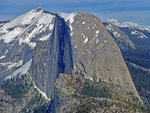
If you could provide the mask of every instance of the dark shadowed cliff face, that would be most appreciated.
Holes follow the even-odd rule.
[[[73,64],[72,53],[72,49],[70,39],[69,29],[67,25],[63,19],[57,15],[56,15],[54,23],[54,27],[53,32],[51,36],[50,40],[49,40],[45,42],[38,42],[33,56],[34,56],[33,60],[31,73],[32,73],[33,80],[38,87],[43,91],[44,91],[50,98],[53,92],[55,82],[58,77],[58,76],[60,73],[64,73],[71,74],[72,72]]]
[[[54,67],[53,66],[55,67],[54,71],[52,68],[51,70],[53,71],[49,71],[52,73],[50,74],[56,73],[57,77],[60,73],[70,73],[71,75],[73,66],[72,52],[72,48],[70,40],[70,36],[69,29],[67,25],[64,20],[65,19],[63,19],[57,15],[56,16],[55,24],[54,28],[54,32],[53,33],[55,34],[52,34],[52,38],[50,44],[50,54],[52,55],[51,58],[50,62],[51,64],[50,67]],[[56,61],[56,63],[52,63],[54,61]]]

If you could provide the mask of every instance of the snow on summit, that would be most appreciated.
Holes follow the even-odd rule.
[[[0,28],[0,40],[2,40],[6,43],[9,43],[13,41],[18,40],[19,42],[19,44],[25,43],[29,44],[32,38],[33,38],[38,34],[46,30],[46,28],[49,28],[51,30],[53,29],[53,25],[51,24],[52,20],[52,19],[56,16],[50,13],[45,12],[45,10],[41,8],[36,8],[38,9],[33,9],[30,11],[20,16],[5,24]],[[40,38],[42,38],[41,36]]]
[[[3,26],[3,30],[7,30],[8,28],[12,28],[17,26],[26,24],[30,24],[34,21],[35,21],[37,17],[41,16],[41,15],[43,11],[44,10],[38,11],[36,10],[38,9],[32,9],[32,10],[18,17],[7,23]]]

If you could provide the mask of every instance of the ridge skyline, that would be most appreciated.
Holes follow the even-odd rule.
[[[52,12],[64,12],[68,13],[73,12],[87,12],[91,14],[96,15],[102,19],[103,21],[110,18],[114,18],[121,21],[130,21],[132,22],[142,24],[140,25],[150,26],[149,20],[150,16],[149,17],[150,11],[150,6],[149,8],[150,2],[147,0],[141,0],[143,1],[137,0],[119,0],[115,1],[111,0],[105,1],[100,0],[96,0],[92,1],[88,0],[78,1],[80,0],[74,1],[75,0],[71,1],[65,0],[62,2],[60,0],[52,1],[47,0],[43,1],[39,0],[37,1],[31,0],[27,0],[23,2],[21,2],[18,0],[2,0],[0,6],[0,20],[9,20],[30,10],[37,7],[42,7]]]

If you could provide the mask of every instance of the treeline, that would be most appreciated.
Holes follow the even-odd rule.
[[[139,94],[141,96],[145,98],[146,98],[146,102],[145,103],[150,105],[150,73],[142,70],[140,69],[136,69],[136,68],[129,64],[127,64],[128,67],[134,83]]]
[[[125,51],[121,50],[123,56],[125,60],[126,61],[131,62],[138,65],[143,67],[146,68],[150,68],[150,47],[146,46],[136,46],[136,49],[131,49],[127,51]]]
[[[132,77],[134,83],[140,96],[144,98],[146,104],[150,106],[150,72],[142,70],[143,69],[139,69],[127,63],[128,68]],[[139,45],[141,46],[137,45],[139,46],[136,45],[136,49],[131,49],[127,51],[125,51],[121,50],[123,56],[125,60],[126,61],[130,62],[145,68],[150,69],[150,46],[142,45],[143,46]]]

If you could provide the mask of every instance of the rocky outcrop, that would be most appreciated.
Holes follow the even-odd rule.
[[[80,112],[84,112],[91,113],[89,112],[96,113],[113,113],[120,112],[120,113],[124,112],[126,113],[126,112],[130,113],[137,112],[141,113],[143,109],[140,109],[144,106],[142,104],[138,103],[136,99],[132,94],[133,93],[129,93],[120,90],[115,86],[106,82],[94,82],[88,79],[85,79],[84,74],[75,73],[77,74],[72,76],[64,74],[60,74],[59,78],[56,80],[55,89],[55,94],[53,99],[52,99],[47,111],[49,113],[63,113],[70,112],[75,113]]]

